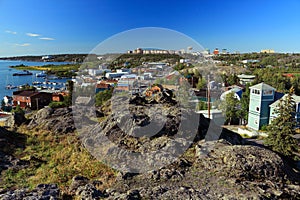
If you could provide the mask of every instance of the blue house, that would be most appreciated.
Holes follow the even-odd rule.
[[[264,83],[261,83],[250,87],[250,101],[249,106],[248,123],[248,127],[253,129],[255,130],[259,130],[263,125],[267,125],[269,122],[269,115],[270,111],[269,106],[271,104],[275,101],[275,88],[271,87],[271,86]]]

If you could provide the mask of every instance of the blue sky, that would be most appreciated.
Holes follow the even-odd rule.
[[[87,53],[100,43],[110,37],[121,32],[136,28],[147,27],[160,27],[174,30],[182,33],[192,38],[204,47],[212,50],[217,47],[220,49],[225,48],[232,52],[235,51],[246,52],[259,51],[263,49],[273,49],[278,52],[300,52],[300,1],[294,0],[279,1],[274,0],[212,1],[205,0],[183,1],[154,0],[148,1],[138,0],[32,0],[0,0],[0,57],[19,55],[35,55],[65,53]],[[112,43],[112,49],[123,51],[129,43]],[[179,47],[181,41],[177,41]],[[187,45],[182,42],[182,46]]]

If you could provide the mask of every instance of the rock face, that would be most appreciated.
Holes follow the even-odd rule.
[[[133,96],[129,98],[122,96],[115,96],[112,100],[110,114],[99,124],[85,120],[88,116],[84,115],[76,116],[78,123],[82,123],[84,128],[79,131],[84,146],[97,158],[123,171],[128,171],[138,173],[148,171],[154,168],[159,168],[173,162],[180,156],[195,142],[203,139],[215,141],[222,137],[233,144],[242,144],[244,141],[240,136],[216,126],[202,115],[194,112],[189,106],[184,106],[176,102],[170,91],[157,93],[156,96],[146,98],[138,95]],[[88,109],[78,109],[79,111]]]
[[[286,171],[284,162],[278,155],[266,149],[254,146],[250,146],[232,145],[223,140],[216,142],[213,150],[204,157],[199,157],[195,152],[195,159],[193,163],[189,164],[183,160],[164,168],[143,174],[126,177],[122,176],[113,190],[108,190],[109,199],[119,199],[128,198],[128,194],[132,192],[141,199],[242,199],[296,199],[300,198],[300,189],[299,185],[290,185],[286,178]],[[202,140],[197,145],[198,147],[203,144]]]
[[[192,112],[187,108],[181,106],[174,101],[172,94],[162,93],[150,98],[134,96],[128,100],[128,106],[124,106],[125,99],[121,97],[105,104],[110,108],[102,108],[95,112],[84,108],[79,111],[80,115],[85,112],[86,116],[80,117],[76,116],[83,126],[78,126],[83,145],[96,157],[107,162],[119,170],[116,180],[111,188],[101,189],[102,182],[90,180],[80,175],[74,176],[66,192],[71,196],[78,199],[300,199],[300,174],[292,168],[290,164],[275,153],[267,149],[257,146],[245,145],[245,141],[238,135],[226,129],[219,128],[203,116]],[[76,130],[70,109],[66,108],[53,110],[49,108],[44,108],[34,115],[27,128],[49,130],[59,134],[64,134]],[[5,191],[0,191],[0,199],[54,199],[63,198],[57,186],[52,184],[47,185],[42,184],[32,191],[25,190]],[[90,120],[89,117],[95,115],[104,117],[100,123]],[[2,141],[0,128],[0,146],[11,139],[5,137]],[[129,152],[133,152],[141,157],[133,157]],[[0,157],[9,161],[10,157],[1,157],[1,148]],[[142,168],[147,170],[137,171]],[[159,165],[160,161],[164,165]]]
[[[72,132],[75,130],[74,122],[72,116],[72,112],[71,108],[63,108],[53,109],[49,107],[45,107],[37,112],[32,118],[28,126],[29,129],[38,129],[47,130],[57,134],[64,134]]]
[[[0,173],[4,170],[11,168],[15,169],[19,168],[23,168],[27,166],[29,164],[25,161],[22,161],[14,157],[13,154],[16,148],[23,148],[25,144],[26,140],[26,137],[20,134],[15,133],[7,130],[1,127],[0,128]]]
[[[24,115],[25,114],[19,113],[13,113],[7,120],[5,123],[6,126],[9,127],[13,128],[19,126],[24,123],[28,121],[27,120]]]
[[[281,158],[276,154],[268,150],[259,147],[251,146],[243,146],[237,145],[235,146],[229,145],[222,144],[222,143],[214,146],[213,152],[211,152],[207,158],[204,158],[205,162],[204,162],[202,157],[197,157],[199,158],[198,163],[205,169],[211,172],[223,174],[226,174],[227,177],[233,177],[240,180],[253,181],[262,181],[269,180],[273,182],[281,182],[284,176],[284,164]],[[202,148],[197,145],[196,148]]]
[[[39,184],[34,190],[30,191],[24,189],[12,191],[9,191],[3,194],[0,194],[0,199],[3,200],[58,200],[60,196],[60,191],[57,185],[55,184]]]

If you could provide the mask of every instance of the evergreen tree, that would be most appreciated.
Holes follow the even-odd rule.
[[[275,110],[277,117],[273,119],[271,123],[268,127],[268,136],[263,143],[268,146],[273,150],[286,156],[293,156],[295,152],[297,152],[299,147],[298,146],[297,141],[293,136],[295,133],[294,126],[295,128],[295,119],[294,115],[295,111],[295,103],[292,96],[294,92],[294,88],[291,88],[289,93],[280,101],[279,106]]]
[[[113,88],[111,88],[111,89],[99,92],[96,94],[95,103],[96,106],[102,106],[107,100],[111,99],[111,98],[113,94]]]
[[[240,124],[246,124],[246,123],[248,120],[248,113],[249,109],[250,95],[249,84],[247,84],[246,87],[245,92],[243,92],[242,97],[240,101],[240,109],[238,111],[238,115],[240,116],[242,123]]]
[[[237,120],[239,118],[238,113],[239,115],[238,111],[240,106],[240,102],[239,101],[236,97],[234,92],[231,92],[227,94],[224,101],[222,101],[220,106],[225,116],[225,120],[229,125],[233,122]]]
[[[69,95],[64,98],[64,102],[67,106],[71,106],[72,104],[73,97],[74,83],[72,80],[68,80],[66,85],[67,85],[68,94]]]
[[[203,77],[199,77],[198,82],[196,87],[198,88],[196,89],[200,89],[198,90],[205,88],[206,88],[207,85],[205,84],[207,84],[205,78]]]

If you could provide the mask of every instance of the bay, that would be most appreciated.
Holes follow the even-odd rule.
[[[42,77],[36,77],[36,74],[42,72],[40,71],[32,70],[28,70],[33,73],[33,75],[21,76],[13,76],[13,73],[21,72],[23,70],[19,70],[12,68],[8,67],[10,66],[14,66],[22,64],[28,66],[40,66],[52,64],[56,65],[65,64],[70,64],[67,62],[41,62],[19,61],[14,61],[0,60],[0,101],[2,100],[4,96],[12,96],[13,91],[15,91],[18,89],[6,89],[6,85],[10,84],[14,86],[18,86],[26,84],[32,85],[32,82],[36,81],[41,82],[45,82],[45,79]],[[50,82],[64,83],[68,80],[64,78],[63,79],[47,80]]]

